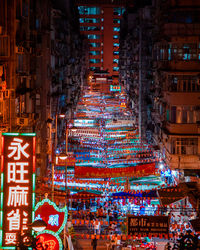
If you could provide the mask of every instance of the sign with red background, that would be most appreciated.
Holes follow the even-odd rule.
[[[56,236],[49,233],[44,233],[39,235],[35,238],[38,239],[37,244],[37,248],[38,250],[43,249],[55,250],[59,250],[60,248],[60,246],[59,241],[57,236],[56,238]]]
[[[47,226],[46,230],[49,230],[59,234],[62,230],[67,220],[67,208],[58,208],[55,203],[54,203],[48,199],[44,199],[43,201],[38,203],[35,209],[35,220],[37,220],[41,219],[46,222]]]
[[[3,209],[2,232],[3,236],[0,245],[7,247],[12,246],[16,246],[17,242],[19,241],[19,237],[22,232],[26,234],[29,229],[28,227],[32,222],[33,196],[33,191],[35,180],[35,176],[33,175],[35,172],[35,137],[33,133],[30,136],[18,134],[6,133],[2,138],[1,172],[1,195],[1,199],[1,206]]]

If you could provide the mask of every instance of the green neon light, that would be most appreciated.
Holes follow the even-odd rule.
[[[17,136],[21,133],[2,133],[2,135],[15,136]]]
[[[35,205],[35,193],[32,193],[32,208],[34,211]]]
[[[49,230],[44,230],[44,231],[37,233],[37,237],[38,236],[45,233],[53,235],[55,238],[56,236],[57,241],[58,239],[59,245],[59,250],[62,250],[63,248],[62,240],[61,239],[58,235],[59,234]]]
[[[33,210],[32,212],[32,221],[34,221],[35,216],[35,212]]]
[[[35,180],[36,182],[35,174],[32,175],[33,188],[33,192],[35,192]]]
[[[0,231],[0,246],[2,246],[2,245],[3,235],[2,237],[3,233],[2,228]]]
[[[3,185],[4,179],[4,175],[5,174],[1,173],[1,191],[3,191]]]
[[[25,136],[36,136],[36,133],[18,133],[12,132],[14,133],[5,132],[7,133],[2,133],[2,135],[15,136],[20,136],[18,135]]]
[[[0,209],[3,210],[3,192],[1,192],[1,202]]]
[[[63,208],[56,207],[58,206],[53,202],[48,199],[43,199],[40,203],[39,201],[35,207],[35,213],[37,209],[45,203],[47,202],[48,204],[53,206],[55,210],[57,210],[59,212],[64,212],[65,214],[63,223],[60,228],[57,232],[57,234],[60,234],[64,228],[64,227],[67,222],[68,215],[68,211],[66,206]]]
[[[20,133],[20,135],[25,136],[36,136],[36,133]]]
[[[1,218],[0,224],[1,229],[2,228],[3,220],[3,211],[0,211],[0,220]]]

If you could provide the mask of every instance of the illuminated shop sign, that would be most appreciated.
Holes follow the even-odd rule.
[[[83,120],[80,119],[78,120],[74,120],[74,126],[77,127],[93,127],[95,124],[95,120],[91,120],[81,119]]]
[[[41,219],[46,222],[47,226],[46,229],[54,232],[58,234],[62,231],[67,221],[67,209],[66,207],[62,208],[57,207],[56,204],[48,199],[44,199],[36,205],[35,210],[35,220],[39,220]]]
[[[38,239],[37,244],[37,245],[41,245],[36,249],[43,249],[58,250],[62,250],[63,248],[62,242],[59,236],[55,233],[51,231],[47,230],[46,229],[44,234],[44,232],[38,234],[36,238]]]
[[[117,91],[121,92],[121,86],[119,85],[110,85],[110,91],[116,92]]]
[[[3,132],[2,141],[1,168],[1,229],[0,246],[9,247],[16,246],[17,242],[19,242],[19,238],[20,234],[25,234],[29,230],[28,225],[32,224],[32,219],[35,196],[34,192],[35,190],[35,140],[36,142],[35,134],[4,133]]]
[[[151,234],[168,234],[169,232],[169,217],[167,216],[140,216],[128,215],[128,235],[130,235],[139,234],[144,235],[148,233]]]

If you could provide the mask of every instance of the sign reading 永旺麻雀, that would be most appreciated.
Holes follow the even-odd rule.
[[[35,144],[36,138],[34,134],[4,133],[2,137],[1,171],[1,236],[0,246],[7,247],[16,246],[20,239],[20,235],[27,233],[29,229],[29,226],[32,222],[32,213],[34,204],[34,200],[35,170]]]

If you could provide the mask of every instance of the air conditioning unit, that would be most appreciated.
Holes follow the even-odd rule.
[[[17,117],[16,124],[20,126],[28,126],[29,122],[29,119],[27,118]]]
[[[10,90],[6,89],[3,93],[4,94],[4,98],[9,98],[10,96]]]
[[[4,97],[3,93],[4,92],[0,91],[0,101],[3,101]]]
[[[16,53],[24,53],[24,48],[21,46],[16,46]]]

